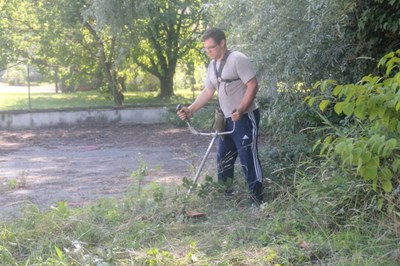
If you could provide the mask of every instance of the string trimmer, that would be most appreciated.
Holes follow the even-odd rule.
[[[189,118],[187,118],[184,120],[188,127],[190,132],[195,135],[207,136],[211,136],[212,138],[208,147],[201,161],[200,165],[195,174],[192,180],[192,184],[190,185],[186,195],[183,202],[182,206],[178,214],[178,217],[187,214],[185,209],[187,201],[189,197],[192,192],[194,187],[197,182],[201,172],[213,146],[218,137],[229,134],[233,133],[235,129],[235,123],[233,124],[233,128],[231,131],[227,131],[221,132],[218,130],[213,131],[215,132],[208,132],[206,133],[197,131],[191,124]],[[176,112],[180,111],[183,107],[180,103],[176,108]],[[200,213],[195,213],[197,214],[193,216],[204,216],[204,214]]]

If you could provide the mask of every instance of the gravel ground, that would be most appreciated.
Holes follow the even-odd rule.
[[[210,141],[210,137],[191,135],[186,128],[177,128],[164,125],[134,125],[112,126],[94,125],[90,127],[58,128],[30,130],[0,130],[0,219],[5,220],[20,215],[22,205],[33,203],[43,210],[55,205],[60,201],[66,201],[71,206],[81,206],[97,200],[102,197],[116,197],[121,196],[132,182],[131,173],[140,167],[140,162],[145,162],[149,170],[145,177],[145,181],[168,182],[180,182],[183,177],[193,177],[193,167],[198,166]],[[215,152],[213,151],[203,171],[213,171]]]

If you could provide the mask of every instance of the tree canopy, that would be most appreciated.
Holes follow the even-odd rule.
[[[63,86],[72,87],[83,80],[97,87],[105,87],[114,97],[116,105],[122,105],[124,86],[127,72],[136,69],[152,74],[160,80],[160,96],[171,96],[174,92],[174,78],[179,64],[193,70],[194,65],[202,65],[199,50],[201,33],[209,26],[219,26],[227,31],[230,45],[235,49],[243,51],[253,59],[262,82],[265,86],[274,88],[281,83],[289,87],[297,83],[309,84],[322,78],[334,78],[343,82],[357,79],[365,73],[375,71],[375,63],[385,52],[400,48],[399,20],[400,0],[387,1],[377,0],[360,1],[340,0],[290,0],[285,2],[273,0],[225,0],[216,2],[204,0],[148,0],[144,1],[126,0],[81,0],[77,1],[57,0],[38,0],[33,2],[26,0],[1,0],[0,43],[0,57],[1,69],[5,69],[10,62],[27,61],[38,66],[46,73],[56,70]]]
[[[132,48],[132,57],[134,62],[143,69],[154,75],[160,80],[161,86],[160,96],[169,96],[173,95],[173,84],[175,72],[178,62],[184,58],[190,51],[198,47],[198,36],[204,31],[206,23],[206,14],[207,10],[204,4],[207,1],[199,0],[184,1],[178,0],[171,1],[161,0],[148,1],[134,33],[137,41],[136,46]]]
[[[371,65],[370,58],[379,59],[387,51],[399,49],[400,43],[399,1],[384,1],[380,0],[360,1],[338,0],[294,0],[286,1],[264,0],[250,1],[230,0],[218,2],[215,17],[218,25],[229,31],[230,41],[234,48],[243,50],[251,56],[257,66],[261,79],[269,86],[274,86],[278,83],[287,83],[289,87],[298,82],[310,84],[317,80],[324,78],[334,78],[344,82],[358,79],[364,74],[375,70],[376,60]]]

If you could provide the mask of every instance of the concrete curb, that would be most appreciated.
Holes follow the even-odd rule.
[[[118,123],[123,124],[146,124],[163,123],[167,120],[165,118],[168,112],[168,108],[164,107],[157,108],[108,109],[100,110],[93,109],[83,110],[73,110],[47,111],[14,112],[8,112],[0,113],[0,129],[29,129],[46,127],[69,126],[87,124],[93,123],[100,124]]]

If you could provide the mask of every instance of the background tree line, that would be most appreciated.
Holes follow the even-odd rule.
[[[201,47],[199,35],[209,26],[219,26],[228,31],[229,42],[234,49],[243,50],[255,61],[259,75],[265,87],[274,89],[279,84],[291,85],[300,82],[308,84],[322,78],[334,78],[341,81],[349,81],[373,70],[376,63],[383,54],[399,46],[399,1],[370,0],[366,1],[331,0],[316,1],[312,0],[293,1],[253,0],[243,1],[175,0],[171,1],[161,0],[138,1],[132,0],[84,0],[74,1],[58,0],[54,1],[42,0],[2,0],[0,18],[0,56],[1,70],[10,64],[25,60],[36,66],[45,74],[55,73],[63,86],[69,86],[78,80],[86,80],[97,87],[104,86],[114,97],[116,105],[122,105],[126,78],[133,73],[145,72],[153,75],[159,79],[159,95],[164,96],[173,96],[174,78],[178,65],[192,73],[194,66],[201,66],[207,60],[199,51]]]
[[[61,85],[68,87],[80,80],[85,80],[96,87],[105,86],[113,96],[116,106],[122,105],[126,77],[133,72],[147,72],[160,79],[160,96],[173,96],[173,80],[177,66],[185,60],[184,64],[192,65],[199,59],[198,55],[188,57],[198,45],[197,37],[205,28],[207,9],[204,5],[205,1],[144,1],[122,0],[109,1],[93,0],[67,1],[63,0],[51,1],[44,0],[34,1],[17,0],[17,1],[0,1],[1,15],[1,61],[2,69],[6,68],[8,64],[23,61],[39,67],[44,74],[52,75],[56,72]]]
[[[290,86],[298,82],[302,82],[308,85],[322,78],[333,78],[345,82],[353,81],[365,74],[373,72],[379,59],[387,52],[398,49],[400,45],[400,29],[399,14],[400,1],[369,0],[365,1],[330,0],[315,1],[311,0],[289,1],[276,1],[272,0],[250,1],[234,0],[236,1],[221,1],[215,13],[227,15],[219,18],[220,24],[230,30],[234,45],[239,49],[247,51],[257,64],[261,79],[269,86],[276,86],[277,83],[282,82]]]

